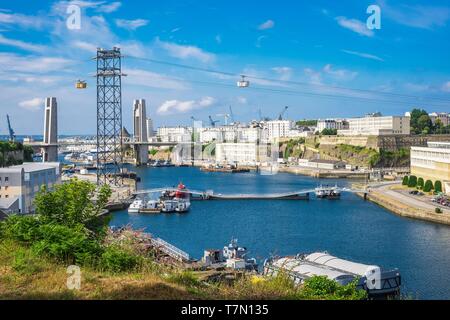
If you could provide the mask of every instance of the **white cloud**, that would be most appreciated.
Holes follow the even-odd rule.
[[[237,102],[240,104],[244,104],[244,105],[248,103],[248,101],[246,97],[239,96],[238,98],[237,96]]]
[[[447,82],[442,85],[442,90],[446,92],[450,92],[450,81]]]
[[[135,30],[141,27],[146,26],[149,22],[149,20],[141,19],[128,20],[122,19],[116,19],[115,22],[118,27],[123,28],[129,30]]]
[[[268,20],[258,26],[259,31],[260,30],[264,30],[271,29],[275,26],[275,22],[272,20]]]
[[[18,106],[29,111],[39,111],[44,102],[45,101],[41,98],[34,98],[32,99],[19,102]]]
[[[339,80],[351,80],[355,78],[358,74],[359,73],[351,71],[344,69],[334,69],[332,65],[330,64],[326,64],[323,69],[324,73],[333,77]]]
[[[95,53],[97,50],[97,46],[91,43],[85,42],[86,41],[81,41],[77,40],[72,43],[73,47],[75,47],[83,50],[88,51],[92,53]]]
[[[7,38],[0,34],[0,44],[11,46],[22,49],[27,51],[36,52],[42,53],[42,52],[46,51],[47,48],[44,46],[26,42],[19,40]]]
[[[111,13],[117,10],[121,7],[121,2],[111,2],[113,3],[101,5],[97,10],[98,12]]]
[[[286,81],[291,79],[292,75],[292,68],[288,67],[275,67],[271,69],[280,76],[280,80],[282,80]]]
[[[167,77],[165,75],[139,69],[124,69],[124,73],[128,75],[123,81],[131,84],[149,87],[156,88],[178,90],[183,90],[187,88],[186,82],[185,84],[182,79],[175,79]]]
[[[6,53],[0,53],[0,71],[14,71],[30,73],[47,73],[55,71],[64,71],[68,67],[75,64],[74,62],[68,59],[56,57],[45,57],[23,56],[14,54]]]
[[[40,16],[29,16],[21,14],[15,13],[4,12],[0,12],[0,25],[12,26],[16,26],[24,28],[31,28],[40,29],[47,25],[47,21]]]
[[[381,58],[375,55],[367,53],[365,53],[354,51],[342,49],[341,51],[348,54],[358,56],[363,58],[370,59],[378,61],[384,62],[384,59]]]
[[[304,71],[305,74],[308,78],[310,83],[316,85],[321,85],[322,83],[322,78],[321,73],[314,70],[310,68],[305,68]]]
[[[165,102],[158,108],[157,112],[160,114],[185,113],[192,110],[199,109],[203,109],[211,106],[215,104],[216,100],[211,97],[207,96],[197,100],[190,100],[186,101],[174,100],[169,100]]]
[[[374,32],[371,30],[367,28],[367,25],[359,20],[355,19],[349,19],[345,17],[341,16],[337,17],[336,16],[336,20],[339,25],[363,36],[372,37],[374,36]]]
[[[266,39],[268,37],[264,35],[260,36],[257,39],[255,46],[259,48],[260,48],[262,44],[262,40]]]
[[[170,56],[181,59],[195,59],[205,63],[211,62],[216,59],[214,54],[206,52],[199,48],[194,46],[188,45],[181,45],[173,43],[161,41],[162,40],[157,39],[156,42],[160,47],[167,51]]]
[[[444,27],[450,19],[450,8],[446,7],[415,5],[395,5],[395,7],[388,5],[387,1],[381,0],[378,2],[381,7],[383,16],[385,16],[397,23],[411,27],[426,29],[431,29],[435,27]]]

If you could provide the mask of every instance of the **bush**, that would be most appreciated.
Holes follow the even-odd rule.
[[[26,216],[14,215],[9,217],[4,221],[0,225],[0,233],[1,237],[17,241],[23,243],[30,243],[34,241],[39,238],[39,230],[38,230],[40,223],[35,217],[31,216]]]
[[[435,183],[434,188],[435,192],[440,193],[442,192],[442,185],[441,181],[437,180]]]
[[[39,227],[39,236],[40,240],[34,243],[32,247],[33,251],[37,254],[44,254],[56,259],[61,262],[84,265],[89,264],[93,264],[102,251],[101,245],[89,236],[88,230],[81,225],[71,228],[66,226],[54,224],[47,224]]]
[[[423,190],[425,192],[430,192],[433,188],[433,184],[431,180],[427,180],[425,183]]]
[[[408,187],[413,188],[415,188],[417,185],[417,177],[415,176],[410,176],[409,178]]]
[[[359,299],[363,299],[367,298],[367,294],[365,290],[360,290],[356,288],[358,279],[356,279],[350,283],[344,286],[340,285],[336,281],[328,279],[326,276],[315,276],[306,280],[304,286],[304,292],[308,298],[319,299]]]
[[[100,264],[100,268],[104,270],[118,273],[119,272],[129,271],[136,268],[141,262],[141,258],[134,254],[119,248],[112,246],[106,249],[103,253],[101,257]]]
[[[442,210],[439,208],[435,208],[435,213],[440,214],[442,213]]]
[[[402,185],[407,186],[408,186],[409,182],[409,178],[408,176],[404,176],[402,181]]]
[[[418,180],[417,185],[418,188],[421,189],[424,187],[424,179],[420,177]]]

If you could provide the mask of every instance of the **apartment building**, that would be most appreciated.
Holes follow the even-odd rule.
[[[237,163],[240,165],[255,165],[264,162],[268,161],[269,157],[268,155],[270,146],[265,144],[249,143],[242,142],[240,143],[220,143],[216,145],[215,156],[216,154],[216,162],[221,163]]]
[[[359,118],[351,118],[347,120],[349,125],[348,129],[338,130],[338,135],[372,135],[376,136],[383,135],[410,135],[410,117],[406,116],[384,116],[377,114]]]
[[[438,119],[444,127],[450,125],[450,114],[445,112],[439,112],[441,113],[432,112],[434,113],[430,113],[429,116],[434,126],[436,123]]]
[[[274,120],[270,121],[264,121],[262,124],[263,128],[266,128],[268,132],[267,131],[268,138],[270,141],[276,138],[280,138],[289,137],[292,129],[294,129],[294,122],[289,120]]]
[[[324,129],[335,130],[345,130],[349,128],[348,120],[344,119],[319,119],[317,123],[317,127],[316,130],[321,133]]]
[[[178,127],[162,127],[158,128],[157,133],[157,137],[163,142],[188,142],[192,140],[192,128],[188,127],[180,126],[176,126]]]
[[[47,162],[45,163],[25,163],[21,165],[0,168],[0,209],[5,212],[24,213],[32,213],[34,209],[33,203],[35,196],[43,185],[50,189],[56,184],[61,183],[61,164],[56,162]]]

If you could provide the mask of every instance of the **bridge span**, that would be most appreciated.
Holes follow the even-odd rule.
[[[135,196],[154,193],[175,192],[180,192],[190,194],[193,200],[304,200],[309,199],[309,194],[314,193],[317,189],[304,189],[281,193],[252,194],[242,194],[244,193],[228,194],[216,193],[212,190],[203,191],[195,190],[181,190],[172,187],[158,188],[134,191]],[[335,187],[333,189],[340,192],[357,193],[367,194],[370,190]]]

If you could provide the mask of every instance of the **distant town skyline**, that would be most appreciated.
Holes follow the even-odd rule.
[[[10,115],[13,128],[19,134],[43,134],[44,103],[45,97],[57,97],[59,134],[93,134],[96,126],[95,62],[91,60],[97,48],[119,46],[124,54],[123,71],[128,75],[123,80],[123,124],[131,132],[133,100],[144,98],[147,104],[147,115],[154,120],[154,127],[192,124],[191,115],[207,123],[209,115],[223,123],[224,119],[217,115],[227,113],[231,105],[236,120],[247,122],[258,117],[258,109],[265,116],[274,118],[288,105],[286,117],[293,120],[338,117],[357,117],[376,110],[387,115],[401,115],[417,106],[431,112],[450,111],[450,44],[448,40],[450,15],[450,7],[446,1],[396,1],[390,0],[346,1],[345,6],[335,1],[231,1],[223,2],[191,1],[135,2],[129,1],[17,1],[0,4],[0,134],[7,134],[6,114]],[[367,29],[367,7],[374,4],[381,8],[381,30]],[[68,5],[78,6],[81,10],[80,29],[68,29]],[[235,86],[240,74],[249,75],[250,87],[242,89]],[[83,90],[74,89],[77,79],[87,80],[88,89]],[[199,69],[218,70],[225,74],[198,71]]]

